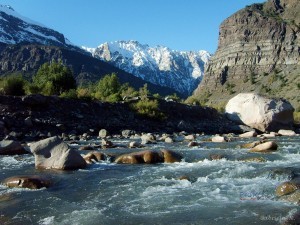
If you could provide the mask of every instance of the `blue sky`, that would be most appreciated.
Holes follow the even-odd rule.
[[[213,54],[217,47],[219,26],[222,21],[238,10],[250,4],[264,2],[264,0],[153,0],[0,0],[0,4],[7,4],[13,7],[19,13],[24,16],[41,23],[62,33],[73,43],[80,46],[95,47],[107,41],[126,40],[136,40],[144,44],[149,44],[150,46],[161,45],[177,50],[207,50]]]

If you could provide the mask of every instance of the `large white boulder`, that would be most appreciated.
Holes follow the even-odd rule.
[[[259,95],[254,93],[241,93],[229,100],[226,106],[226,113],[228,118],[233,121],[237,122],[242,123],[252,128],[254,128],[263,132],[268,131],[277,131],[281,129],[291,129],[294,121],[293,116],[294,109],[288,101],[280,99],[272,99],[265,97]]]
[[[52,137],[37,142],[32,144],[31,144],[30,148],[35,157],[35,167],[38,169],[47,169],[70,170],[74,170],[84,168],[87,166],[86,162],[83,158],[78,152],[74,150],[69,148],[69,146],[57,137]]]

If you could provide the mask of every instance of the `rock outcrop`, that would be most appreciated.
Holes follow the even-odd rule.
[[[263,4],[255,4],[242,9],[225,20],[220,26],[218,49],[206,67],[204,78],[194,93],[195,97],[206,101],[207,104],[222,105],[232,96],[237,93],[255,91],[270,96],[282,97],[289,100],[295,107],[299,107],[300,98],[299,94],[300,72],[300,35],[300,5],[298,0],[269,0]]]
[[[252,93],[242,93],[229,100],[228,104],[226,106],[226,114],[230,120],[238,122],[259,130],[263,132],[268,131],[277,131],[281,129],[291,129],[294,121],[293,116],[294,109],[290,103],[284,100],[271,99]]]
[[[81,169],[86,167],[86,162],[80,154],[74,150],[70,149],[69,146],[57,137],[52,137],[44,140],[39,141],[35,143],[31,144],[30,148],[35,157],[35,167],[38,169],[49,169],[68,170],[72,170]]]

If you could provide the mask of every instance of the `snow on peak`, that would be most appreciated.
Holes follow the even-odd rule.
[[[0,5],[0,12],[2,12],[10,16],[12,16],[21,20],[29,24],[41,26],[45,27],[45,25],[39,23],[23,16],[16,12],[11,6],[7,5]]]
[[[203,50],[199,51],[180,51],[172,50],[167,47],[158,45],[159,46],[151,47],[146,44],[142,44],[137,41],[131,40],[127,41],[123,41],[106,42],[100,45],[96,49],[88,48],[83,48],[92,53],[94,57],[101,59],[110,63],[117,67],[145,80],[162,86],[170,87],[184,94],[191,94],[193,90],[197,87],[202,78],[204,71],[204,65],[208,62],[210,55],[208,52]]]

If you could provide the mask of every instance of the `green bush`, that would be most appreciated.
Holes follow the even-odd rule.
[[[76,89],[76,82],[73,76],[73,74],[69,67],[63,65],[62,62],[52,62],[50,63],[46,63],[42,65],[39,69],[37,73],[33,78],[33,84],[38,87],[41,91],[42,94],[49,95],[59,95],[71,89]]]
[[[5,95],[9,95],[20,96],[25,95],[25,88],[26,82],[22,77],[21,75],[10,75],[6,77],[5,77],[0,80],[0,92]]]
[[[146,99],[148,100],[141,100],[136,103],[131,104],[131,108],[139,114],[143,116],[158,119],[164,119],[165,117],[165,116],[159,109],[159,105],[158,100],[152,100]]]
[[[114,74],[104,76],[103,78],[99,80],[95,87],[95,93],[94,95],[96,99],[106,101],[117,100],[121,99],[120,90],[121,92],[121,85],[116,74],[112,73]],[[118,98],[117,96],[118,94]]]
[[[76,89],[70,89],[70,90],[63,92],[60,96],[60,97],[65,98],[73,99],[77,99],[77,93]]]

